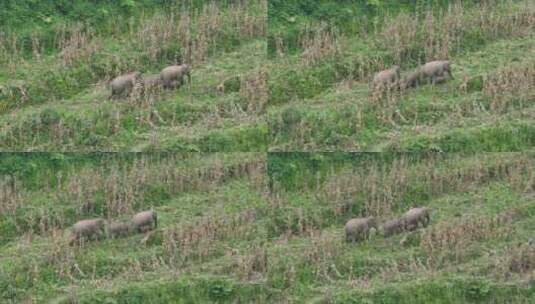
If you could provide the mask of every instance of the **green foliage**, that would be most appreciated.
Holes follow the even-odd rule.
[[[267,150],[266,127],[257,125],[246,126],[231,116],[217,116],[215,126],[224,125],[224,131],[219,135],[213,126],[209,131],[203,126],[220,104],[236,104],[237,95],[244,104],[251,102],[239,94],[241,81],[234,76],[246,77],[266,59],[258,55],[264,51],[260,27],[260,14],[266,13],[261,3],[238,4],[232,0],[219,1],[208,9],[205,0],[188,1],[162,0],[121,1],[112,2],[97,1],[90,6],[87,1],[56,2],[43,0],[32,9],[31,0],[2,2],[9,10],[1,21],[6,23],[5,32],[0,34],[2,72],[0,76],[0,118],[5,126],[0,135],[3,150],[16,150],[113,151],[131,149],[197,151],[205,149],[210,151],[220,149],[235,151],[233,140],[240,138],[236,150]],[[152,97],[141,96],[135,100],[110,100],[109,80],[123,73],[136,70],[145,74],[154,74],[171,64],[193,60],[193,83],[177,90],[157,92]],[[195,43],[194,59],[182,57],[191,51],[184,41],[174,39],[181,15],[187,13],[191,16],[188,30],[195,39],[205,39]],[[243,27],[234,25],[237,11],[248,16]],[[184,128],[195,132],[186,139],[177,139],[176,132]],[[219,17],[216,31],[210,28],[207,23],[215,12]],[[263,113],[246,113],[247,117],[261,124]],[[217,94],[216,86],[226,79],[226,94]],[[50,21],[42,22],[35,13],[50,17]],[[173,24],[164,24],[172,15],[175,20]],[[147,140],[154,137],[148,133],[159,134],[155,140]],[[25,23],[16,21],[25,15]],[[140,34],[147,39],[140,41]]]
[[[437,150],[443,152],[475,152],[479,151],[494,152],[521,151],[527,148],[535,145],[535,128],[531,125],[523,123],[504,126],[488,126],[472,130],[458,130],[449,132],[437,138],[421,137],[413,138],[402,144],[401,150],[406,151],[422,151]]]
[[[161,153],[133,154],[40,154],[16,155],[5,160],[3,182],[8,181],[9,171],[30,162],[44,164],[18,177],[27,181],[36,174],[42,177],[32,186],[20,185],[23,205],[18,204],[15,212],[0,218],[2,256],[10,257],[0,261],[0,295],[3,301],[20,302],[29,297],[43,302],[69,303],[74,295],[64,290],[76,288],[76,300],[81,303],[228,303],[239,302],[272,303],[291,298],[298,302],[313,302],[321,298],[336,303],[482,303],[507,300],[529,303],[535,296],[533,290],[525,287],[524,273],[509,270],[509,265],[530,237],[535,213],[533,199],[527,192],[534,157],[528,153],[451,154],[339,153],[269,153],[266,178],[271,177],[277,186],[269,193],[260,185],[259,176],[247,174],[251,169],[236,170],[258,159],[263,154]],[[71,188],[91,189],[93,181],[105,177],[109,172],[120,179],[122,191],[143,184],[139,190],[145,201],[135,197],[129,206],[136,210],[153,205],[158,212],[159,224],[157,231],[114,239],[103,239],[88,242],[81,247],[62,245],[69,226],[82,217],[102,216],[117,199],[98,189],[88,192],[84,198],[100,206],[98,211],[81,211],[73,202],[61,200]],[[430,226],[384,238],[377,234],[358,244],[344,243],[343,226],[348,218],[367,214],[373,206],[366,199],[376,200],[380,204],[389,204],[392,214],[378,216],[379,222],[398,215],[414,205],[430,206],[433,211]],[[496,217],[503,218],[506,223],[488,227],[485,231],[480,224]],[[440,239],[452,226],[456,224],[463,233],[452,233]],[[50,182],[62,175],[62,185],[50,186]],[[346,187],[362,189],[347,197]],[[436,263],[432,261],[444,255],[452,258]],[[106,287],[92,285],[95,279],[106,283]],[[455,242],[440,249],[440,242]],[[361,176],[351,184],[352,175]],[[494,255],[484,254],[491,247]],[[428,247],[427,241],[439,247]],[[471,234],[462,241],[463,234]]]

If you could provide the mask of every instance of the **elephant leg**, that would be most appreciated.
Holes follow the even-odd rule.
[[[451,79],[455,79],[454,78],[452,74],[450,69],[446,70],[447,72],[447,73]]]

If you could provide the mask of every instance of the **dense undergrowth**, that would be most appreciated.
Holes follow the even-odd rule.
[[[0,303],[477,303],[535,303],[535,61],[535,5],[529,0],[454,1],[440,0],[350,0],[330,1],[228,0],[12,1],[0,1],[0,151],[41,151],[41,153],[0,153]],[[153,75],[167,65],[184,62],[192,65],[192,82],[175,90],[158,91],[110,100],[109,80],[132,69]],[[452,61],[454,79],[433,86],[426,84],[408,90],[373,93],[369,86],[375,72],[399,63],[404,74],[427,61],[446,58]],[[153,208],[158,214],[158,229],[112,239],[105,238],[71,246],[68,242],[72,225],[82,219],[129,220],[134,213]],[[381,224],[418,205],[432,208],[430,226],[384,238],[379,230],[357,245],[344,242],[344,224],[353,217],[375,216]]]
[[[0,223],[0,295],[4,302],[104,303],[233,302],[422,303],[477,303],[500,302],[531,303],[535,296],[534,281],[535,257],[533,245],[535,172],[533,153],[450,154],[278,153],[266,157],[261,153],[224,153],[216,154],[180,153],[84,155],[59,154],[11,155],[10,163],[21,170],[6,169],[2,173]],[[134,213],[152,207],[159,213],[159,227],[152,232],[115,239],[106,239],[88,242],[81,246],[68,246],[69,226],[81,218],[126,219]],[[412,206],[432,207],[431,224],[425,228],[385,238],[378,233],[366,241],[353,245],[344,242],[343,225],[349,218],[374,214],[381,222],[403,213]]]
[[[316,151],[320,150],[373,151],[395,150],[406,151],[436,150],[445,152],[470,151],[519,151],[533,146],[535,135],[532,128],[535,79],[533,58],[534,44],[535,8],[531,1],[484,1],[478,4],[467,2],[451,2],[446,5],[423,5],[407,9],[392,7],[382,10],[380,14],[367,14],[365,19],[351,18],[363,24],[355,27],[341,12],[330,17],[320,13],[331,6],[325,3],[312,12],[294,11],[291,7],[275,1],[270,9],[269,46],[274,68],[269,80],[270,102],[268,119],[271,151]],[[406,74],[418,65],[436,59],[449,59],[453,64],[454,80],[433,87],[428,85],[380,96],[373,94],[369,84],[376,72],[398,63]],[[355,6],[333,5],[333,12],[345,11],[356,16],[364,13]],[[288,23],[295,28],[297,34],[283,30]]]
[[[61,150],[65,151],[112,150],[261,151],[267,146],[267,128],[263,115],[267,97],[265,63],[266,1],[192,1],[187,4],[177,1],[122,1],[118,4],[98,3],[86,12],[83,0],[71,4],[62,4],[44,1],[40,16],[33,16],[33,11],[25,6],[28,1],[17,3],[8,2],[9,12],[0,36],[0,108],[2,124],[0,142],[3,150]],[[178,90],[161,92],[122,100],[111,100],[107,84],[109,80],[125,72],[138,70],[146,74],[158,73],[163,67],[178,63],[188,63],[193,65],[193,83]],[[236,76],[237,84],[222,93],[216,90],[217,86]],[[15,21],[23,18],[23,12],[30,14],[28,25],[24,26]],[[25,30],[29,30],[35,36],[25,37]],[[239,143],[233,147],[228,141]]]

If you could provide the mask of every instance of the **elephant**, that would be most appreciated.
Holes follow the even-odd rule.
[[[130,234],[133,229],[133,227],[132,223],[131,223],[115,221],[110,223],[109,223],[106,228],[108,237],[113,238],[121,236],[125,236],[129,234]]]
[[[368,237],[370,232],[371,228],[378,228],[374,217],[367,217],[365,218],[355,218],[348,221],[345,226],[346,241],[354,243],[360,240],[363,240]]]
[[[136,85],[142,82],[142,74],[137,71],[122,75],[117,77],[110,82],[111,92],[111,97],[113,98],[130,95]]]
[[[148,210],[148,211],[139,212],[133,216],[132,221],[136,230],[139,232],[143,232],[157,228],[157,215],[156,211],[152,210]]]
[[[390,86],[390,87],[394,86],[399,82],[400,76],[400,67],[396,65],[395,64],[392,68],[378,72],[374,77],[373,82],[374,88],[382,88],[385,86]]]
[[[70,237],[69,243],[71,244],[84,238],[91,239],[96,239],[103,235],[105,230],[104,226],[104,220],[100,218],[95,218],[93,219],[89,219],[81,220],[75,223],[72,228],[71,239]]]
[[[387,237],[392,235],[398,233],[402,232],[404,229],[404,222],[402,218],[400,219],[393,219],[388,221],[383,224],[382,228],[384,236]]]
[[[160,78],[162,82],[164,88],[175,88],[180,86],[184,84],[184,79],[186,76],[191,84],[191,66],[187,64],[183,64],[181,65],[177,65],[169,66],[163,69],[160,74]]]
[[[152,75],[144,76],[142,80],[143,88],[144,93],[152,92],[156,91],[162,87],[162,82],[161,78],[159,74],[154,74]]]
[[[434,84],[439,81],[443,81],[446,73],[451,79],[455,79],[452,74],[451,71],[450,61],[444,60],[440,60],[438,61],[432,61],[425,64],[420,68],[424,76],[431,80],[431,83]]]
[[[422,69],[418,68],[406,75],[403,79],[402,83],[402,87],[405,89],[412,87],[415,87],[419,86],[423,78],[423,74]]]
[[[431,209],[424,207],[420,207],[418,208],[412,208],[404,214],[403,218],[405,229],[409,230],[413,230],[417,229],[420,225],[424,227],[428,225],[430,221],[430,217]]]

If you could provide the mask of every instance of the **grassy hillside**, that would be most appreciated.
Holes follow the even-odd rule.
[[[266,78],[266,1],[188,1],[188,5],[182,1],[145,0],[141,1],[118,1],[113,4],[100,0],[87,8],[87,1],[62,2],[42,0],[37,8],[29,4],[35,1],[9,1],[3,4],[5,17],[0,35],[0,141],[2,150],[75,151],[100,150],[112,151],[141,150],[208,151],[261,151],[267,147],[267,125],[263,117],[267,98]],[[182,61],[193,65],[192,84],[173,91],[167,91],[120,100],[110,100],[109,80],[127,71],[138,70],[146,74],[158,73],[163,67]],[[216,87],[222,83],[226,84],[224,93],[217,92]]]
[[[535,298],[535,257],[533,243],[535,223],[535,158],[533,154],[501,153],[475,155],[467,154],[272,154],[268,157],[255,153],[205,154],[190,153],[165,153],[161,154],[71,154],[7,155],[10,166],[2,165],[0,225],[0,297],[7,303],[49,302],[54,303],[274,303],[531,303]],[[121,238],[90,241],[81,246],[68,246],[66,242],[70,226],[79,219],[100,216],[107,219],[123,219],[151,206],[158,212],[160,225],[155,231]],[[430,206],[433,210],[430,226],[386,238],[377,233],[366,241],[353,245],[344,242],[343,225],[350,218],[372,214],[382,221],[401,214],[411,206]]]
[[[450,1],[446,0],[185,0],[38,0],[0,0],[0,282],[0,303],[381,303],[385,304],[470,303],[535,303],[535,3],[525,0]],[[192,64],[192,82],[174,90],[160,90],[117,99],[110,98],[109,80],[135,69],[148,75],[177,62]],[[376,73],[397,63],[405,74],[425,62],[438,59],[450,59],[454,80],[397,91],[371,92],[370,83]],[[157,229],[69,245],[73,224],[85,218],[128,221],[138,212],[152,208],[158,215]],[[356,245],[345,242],[344,224],[351,218],[373,216],[381,223],[400,216],[416,205],[432,209],[429,226],[384,237],[381,228]]]
[[[300,1],[274,1],[269,7],[269,53],[272,60],[273,70],[269,80],[270,100],[268,120],[270,135],[270,150],[275,151],[416,151],[429,150],[450,152],[465,151],[519,151],[532,147],[535,142],[534,116],[535,86],[535,31],[535,6],[532,1],[484,1],[478,4],[468,1],[435,3],[421,1],[415,6],[403,1],[359,1],[342,1],[338,4],[322,2],[316,6],[299,5]],[[426,85],[400,92],[392,92],[383,95],[373,94],[369,86],[374,73],[398,63],[405,74],[424,62],[448,58],[453,64],[454,80],[433,86]],[[383,7],[378,9],[372,2]]]

